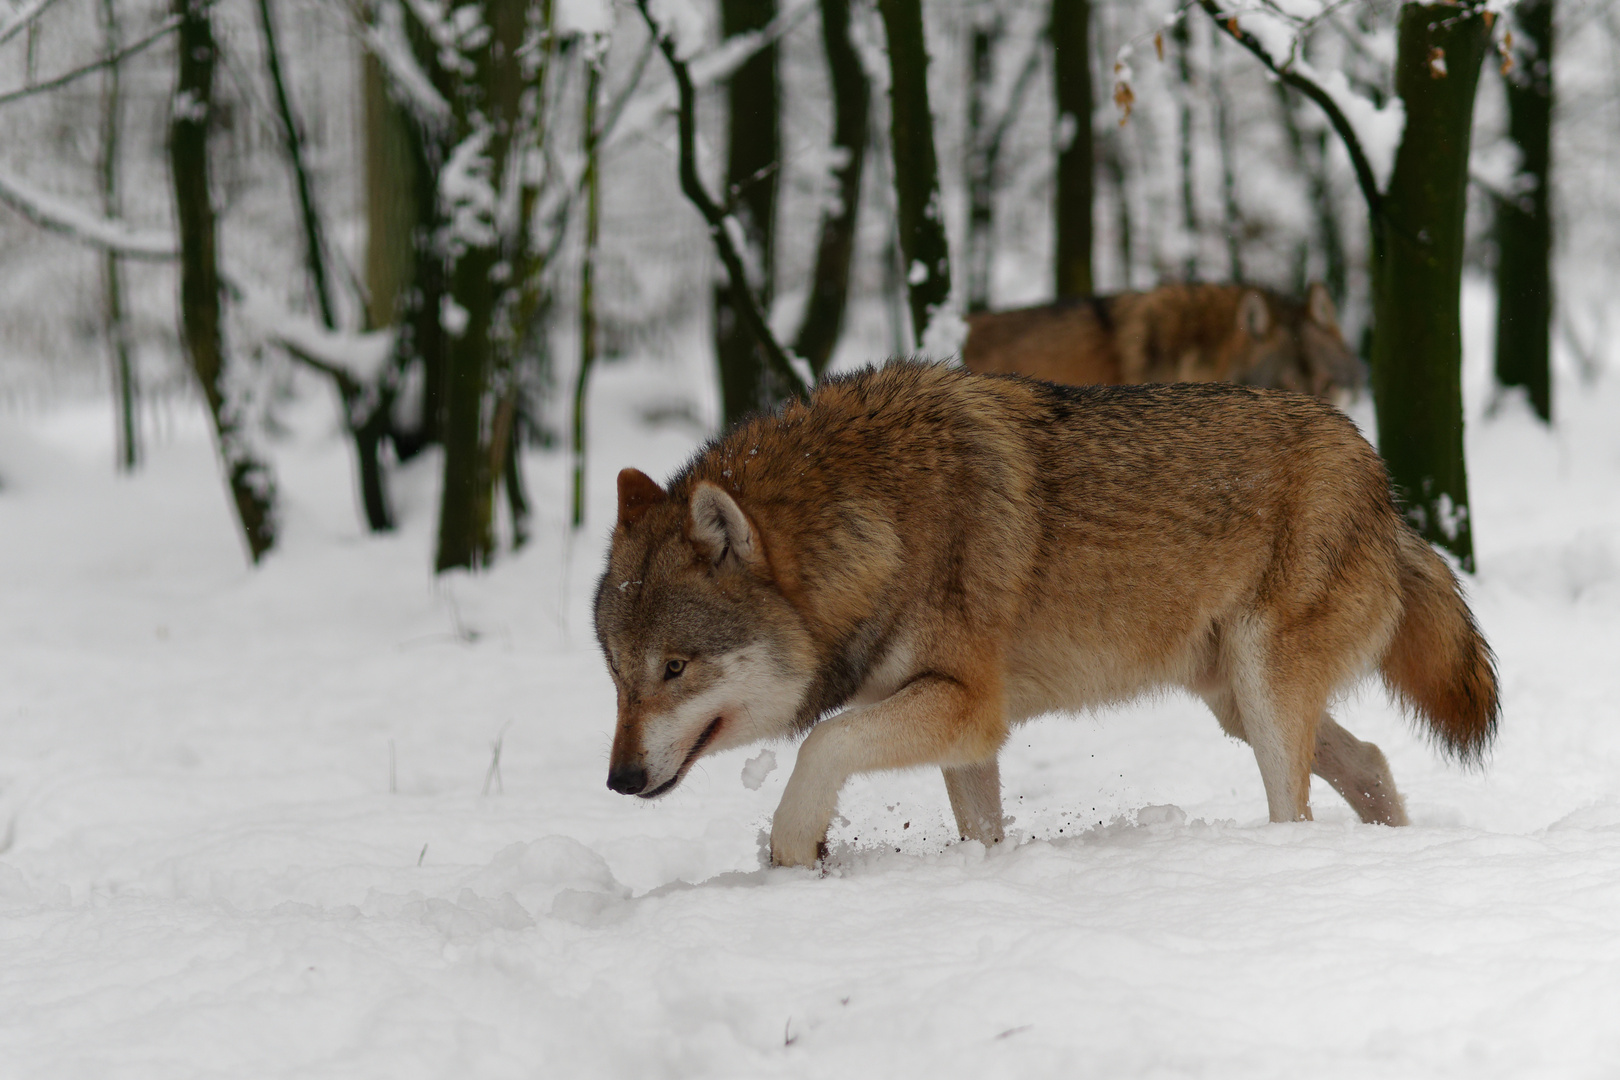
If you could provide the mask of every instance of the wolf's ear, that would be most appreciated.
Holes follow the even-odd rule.
[[[735,500],[721,488],[707,481],[699,481],[690,500],[690,534],[695,547],[718,568],[728,557],[734,557],[749,569],[763,569],[764,555],[757,529]]]
[[[1269,307],[1264,296],[1258,290],[1250,289],[1245,291],[1240,299],[1237,312],[1237,322],[1239,329],[1257,339],[1262,338],[1270,331],[1272,322]]]
[[[1335,331],[1339,330],[1335,306],[1324,284],[1319,281],[1313,281],[1309,287],[1307,303],[1307,314],[1311,321],[1323,328]]]
[[[625,526],[632,525],[643,516],[648,509],[667,500],[667,494],[657,483],[644,473],[634,468],[624,468],[618,475],[618,523]]]

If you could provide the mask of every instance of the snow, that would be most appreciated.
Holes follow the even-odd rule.
[[[768,775],[778,767],[776,757],[773,751],[768,749],[760,751],[755,757],[751,758],[744,764],[741,776],[744,787],[752,791],[758,791]]]
[[[761,842],[794,760],[791,746],[755,747],[709,758],[669,798],[647,805],[604,788],[614,695],[593,640],[588,607],[622,465],[668,474],[694,446],[686,428],[645,427],[639,415],[707,369],[704,356],[606,365],[593,388],[587,529],[567,531],[567,457],[535,452],[527,464],[539,517],[531,546],[480,577],[430,578],[437,467],[431,453],[394,473],[399,533],[367,538],[357,522],[346,439],[319,377],[299,375],[274,448],[283,512],[282,546],[259,571],[245,569],[200,408],[182,409],[135,478],[114,478],[104,401],[0,420],[0,896],[0,1056],[6,1077],[1069,1076],[1599,1076],[1620,1054],[1620,731],[1613,722],[1620,618],[1619,385],[1559,382],[1560,427],[1548,434],[1511,398],[1487,416],[1488,296],[1471,287],[1467,306],[1470,480],[1481,571],[1469,590],[1500,660],[1505,703],[1501,742],[1483,775],[1443,765],[1375,690],[1337,707],[1346,727],[1384,747],[1415,823],[1402,831],[1363,826],[1320,784],[1314,824],[1269,825],[1254,759],[1193,702],[1174,696],[1087,718],[1048,718],[1016,731],[1001,764],[1010,838],[994,850],[956,841],[938,772],[883,774],[853,780],[842,797],[828,874],[760,869]],[[502,783],[483,793],[497,739]]]

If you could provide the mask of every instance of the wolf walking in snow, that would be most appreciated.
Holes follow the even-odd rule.
[[[1330,403],[1363,383],[1361,365],[1344,341],[1326,287],[1313,282],[1304,302],[1259,288],[1226,284],[1167,284],[1153,290],[1065,301],[1036,307],[968,315],[969,333],[963,348],[964,364],[974,372],[1021,374],[1070,385],[1221,381],[1308,393]]]
[[[1310,773],[1324,777],[1367,823],[1405,824],[1405,812],[1382,752],[1345,731],[1326,711],[1333,695],[1375,670],[1449,754],[1476,763],[1492,739],[1499,710],[1493,660],[1446,564],[1397,514],[1381,460],[1342,413],[1304,396],[1218,384],[1074,388],[907,361],[824,382],[809,399],[744,423],[705,447],[665,488],[634,468],[620,472],[618,519],[595,603],[596,630],[618,692],[618,719],[607,783],[613,790],[650,799],[673,789],[700,756],[748,743],[807,734],[772,825],[771,852],[778,865],[815,863],[846,779],[857,772],[939,765],[962,836],[990,843],[1003,837],[997,753],[1013,724],[1055,710],[1079,710],[1179,685],[1205,700],[1225,731],[1253,747],[1273,821],[1307,820]]]

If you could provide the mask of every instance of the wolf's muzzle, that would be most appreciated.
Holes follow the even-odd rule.
[[[639,764],[628,764],[611,767],[606,785],[613,791],[628,795],[640,794],[646,787],[649,778],[645,767]]]

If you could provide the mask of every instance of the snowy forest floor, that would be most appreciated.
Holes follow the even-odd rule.
[[[1485,417],[1483,347],[1469,340],[1469,450],[1480,573],[1469,585],[1478,618],[1499,656],[1506,712],[1489,769],[1472,775],[1440,762],[1374,686],[1339,707],[1342,722],[1386,751],[1415,823],[1403,831],[1364,826],[1318,781],[1314,824],[1270,825],[1254,758],[1193,701],[1173,696],[1096,716],[1048,718],[1018,730],[1002,758],[1010,838],[993,851],[956,841],[938,772],[871,775],[845,789],[829,873],[760,869],[760,841],[794,759],[786,745],[761,785],[752,749],[707,759],[672,796],[649,806],[604,787],[615,703],[589,625],[589,598],[613,512],[612,475],[627,463],[667,476],[698,441],[693,430],[643,426],[638,412],[703,377],[700,362],[608,366],[594,388],[590,523],[575,539],[564,528],[566,459],[537,453],[527,462],[539,516],[534,543],[481,577],[431,580],[434,462],[397,474],[403,530],[380,540],[361,533],[332,404],[313,382],[277,454],[286,525],[283,546],[260,571],[246,571],[199,409],[179,416],[133,480],[112,476],[108,407],[101,401],[0,418],[0,1072],[9,1077],[943,1077],[1599,1076],[1620,1068],[1620,662],[1620,382],[1559,383],[1560,426],[1547,433],[1515,405]]]

